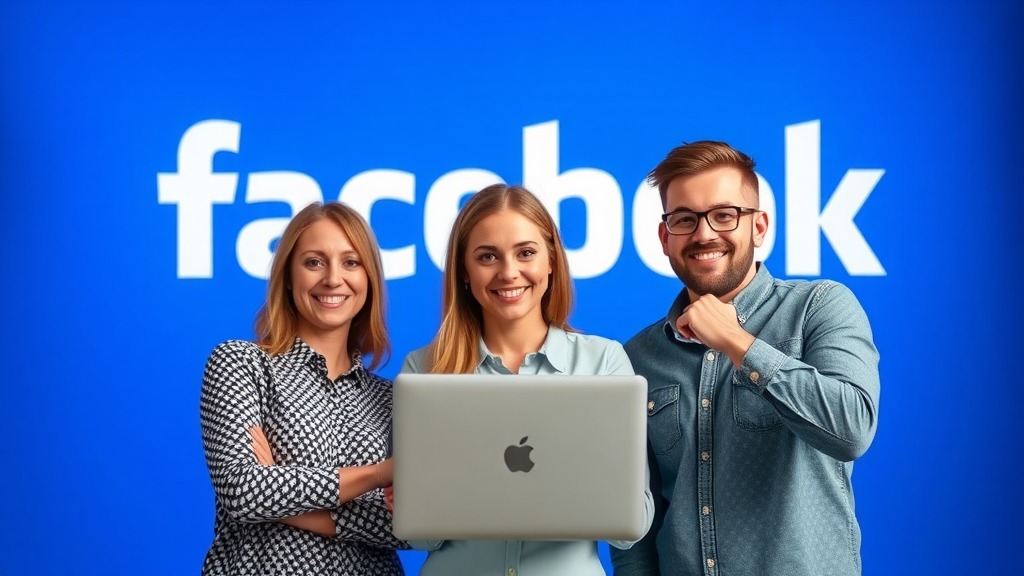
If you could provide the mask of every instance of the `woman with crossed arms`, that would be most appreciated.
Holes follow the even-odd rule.
[[[377,242],[365,220],[348,206],[336,203],[308,205],[291,219],[278,244],[270,273],[266,303],[256,317],[257,343],[234,340],[219,345],[209,357],[203,380],[200,409],[203,444],[216,498],[214,539],[203,566],[203,575],[239,575],[314,574],[391,576],[403,573],[395,548],[406,546],[391,534],[391,517],[381,489],[392,484],[392,462],[386,455],[392,404],[391,382],[370,372],[388,356],[390,347],[384,321],[384,280]],[[363,361],[372,357],[368,370]]]

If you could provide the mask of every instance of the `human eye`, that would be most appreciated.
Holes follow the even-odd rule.
[[[732,208],[724,208],[713,211],[711,214],[712,219],[717,223],[724,224],[728,224],[734,221],[737,217],[736,210]]]
[[[309,268],[318,268],[324,266],[324,262],[321,258],[317,257],[308,257],[304,262],[305,266]]]
[[[669,228],[676,228],[687,229],[692,228],[696,225],[697,218],[696,214],[692,212],[678,212],[670,215],[668,221]]]
[[[484,252],[486,253],[481,253],[477,255],[477,261],[484,263],[490,263],[494,262],[497,258],[495,254],[488,252]]]
[[[347,268],[356,268],[360,267],[362,263],[359,259],[355,258],[348,258],[343,261],[343,265]]]
[[[531,258],[537,254],[537,250],[533,248],[523,248],[519,253],[519,257],[523,259],[527,259]]]

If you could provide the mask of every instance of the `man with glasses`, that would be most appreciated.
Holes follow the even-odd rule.
[[[665,317],[643,330],[624,345],[636,372],[648,378],[648,428],[651,487],[657,505],[654,524],[645,538],[629,550],[611,551],[616,575],[713,576],[717,574],[785,576],[861,575],[860,536],[851,484],[852,462],[868,449],[876,429],[879,388],[878,355],[865,312],[849,289],[833,281],[786,281],[773,278],[763,264],[754,261],[754,249],[762,244],[769,225],[768,215],[758,209],[758,183],[752,159],[722,142],[700,141],[675,148],[647,177],[659,189],[665,213],[658,230],[664,252],[684,286]]]

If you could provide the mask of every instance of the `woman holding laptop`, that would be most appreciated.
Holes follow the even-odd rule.
[[[632,367],[621,345],[613,340],[573,332],[566,322],[572,307],[573,292],[567,257],[554,221],[538,199],[524,187],[495,184],[476,193],[459,212],[449,238],[443,280],[442,323],[432,343],[407,355],[402,371],[416,373],[633,375]],[[471,541],[413,541],[413,547],[430,551],[420,574],[427,576],[458,574],[502,574],[508,576],[543,574],[604,575],[595,541],[503,541],[475,540]],[[649,488],[637,496],[637,506],[644,509],[644,533],[653,519],[653,500]],[[609,542],[617,548],[627,549],[635,542]]]

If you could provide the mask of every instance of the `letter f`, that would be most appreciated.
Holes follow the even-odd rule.
[[[157,173],[158,199],[159,204],[177,204],[177,278],[212,278],[213,233],[212,204],[230,204],[234,202],[238,178],[236,173],[213,173],[213,156],[220,151],[238,152],[240,137],[240,123],[222,120],[207,120],[192,125],[183,135],[179,143],[177,161],[178,173]]]

